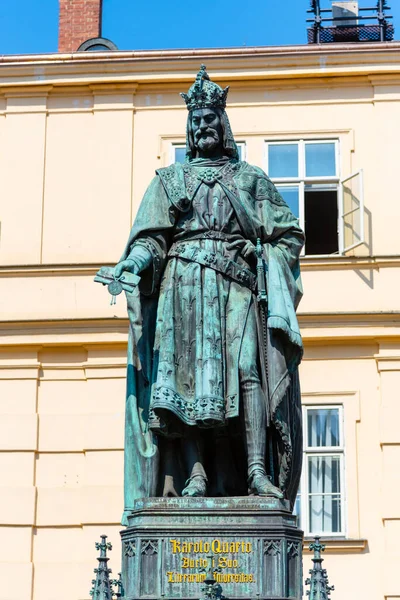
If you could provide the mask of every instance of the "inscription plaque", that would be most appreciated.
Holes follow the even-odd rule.
[[[212,560],[214,578],[222,587],[224,596],[231,599],[258,598],[287,600],[301,598],[301,573],[302,533],[296,526],[295,517],[290,513],[288,503],[276,498],[246,497],[229,498],[155,498],[137,501],[130,517],[128,528],[121,533],[123,544],[123,565],[125,576],[125,592],[128,600],[155,600],[160,598],[196,600],[201,597],[206,573]]]

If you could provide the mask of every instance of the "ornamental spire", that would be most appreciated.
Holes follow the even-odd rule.
[[[116,592],[115,590],[114,594],[117,600],[118,599],[125,597],[122,581],[122,578],[121,573],[118,573],[119,577],[118,580],[111,580],[111,585],[116,587]]]
[[[322,563],[324,559],[321,557],[321,553],[325,550],[325,546],[320,543],[320,539],[317,535],[314,541],[310,544],[309,549],[314,552],[314,556],[312,560],[314,564],[313,568],[309,572],[312,578],[308,578],[305,582],[306,585],[310,585],[310,589],[306,593],[310,600],[330,600],[330,593],[334,590],[334,586],[330,586],[326,570],[322,568]]]
[[[101,543],[96,542],[95,545],[96,549],[100,551],[100,555],[97,559],[99,563],[98,567],[94,571],[96,578],[92,580],[93,587],[90,594],[93,600],[112,600],[113,594],[109,577],[111,570],[107,565],[109,559],[107,556],[107,550],[112,550],[112,543],[106,542],[107,536],[105,535],[101,535]]]

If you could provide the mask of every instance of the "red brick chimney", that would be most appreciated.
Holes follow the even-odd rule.
[[[83,42],[91,38],[101,37],[101,24],[102,0],[59,0],[59,29],[58,52],[75,52]]]

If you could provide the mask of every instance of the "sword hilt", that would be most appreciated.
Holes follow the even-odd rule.
[[[258,238],[256,246],[257,266],[257,287],[258,293],[257,297],[259,302],[266,305],[268,297],[267,294],[267,287],[266,282],[265,269],[263,255],[263,249],[260,238]]]

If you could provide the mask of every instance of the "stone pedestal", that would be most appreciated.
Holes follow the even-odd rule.
[[[202,597],[203,582],[209,561],[213,561],[215,579],[222,587],[223,596],[230,599],[300,600],[302,596],[302,533],[296,526],[295,518],[291,513],[287,502],[273,498],[251,497],[229,498],[154,498],[137,501],[134,510],[129,518],[129,525],[122,533],[122,569],[126,600],[154,600],[162,598],[182,600],[197,600]]]

